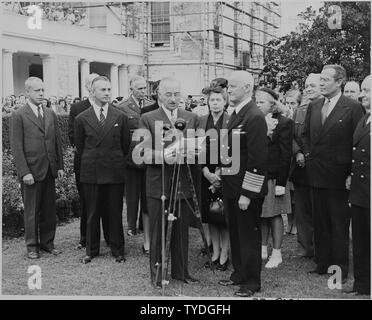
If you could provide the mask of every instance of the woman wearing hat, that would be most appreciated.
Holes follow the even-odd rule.
[[[294,132],[294,125],[292,120],[283,116],[280,102],[278,100],[278,96],[272,89],[266,88],[262,88],[256,91],[256,104],[265,115],[268,128],[268,159],[267,163],[268,173],[268,193],[265,198],[262,209],[261,219],[262,233],[262,259],[266,260],[268,256],[267,247],[270,228],[272,233],[273,245],[273,250],[268,262],[265,265],[266,268],[277,268],[282,261],[281,249],[283,232],[284,227],[281,214],[286,214],[291,213],[291,207],[290,192],[287,183],[292,155],[292,143]]]

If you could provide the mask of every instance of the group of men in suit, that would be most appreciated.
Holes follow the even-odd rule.
[[[264,116],[252,100],[254,81],[252,76],[248,72],[242,71],[233,72],[229,80],[229,90],[230,104],[235,111],[230,120],[227,133],[224,137],[224,145],[233,152],[230,157],[238,157],[239,167],[237,173],[230,172],[231,164],[223,169],[222,183],[230,229],[233,267],[234,269],[230,279],[218,282],[222,286],[237,285],[241,287],[234,295],[241,297],[251,296],[261,288],[260,276],[261,268],[261,255],[260,214],[263,201],[266,191],[267,126]],[[163,186],[167,208],[170,195],[173,167],[170,163],[172,155],[162,152],[162,148],[167,148],[171,141],[166,140],[167,130],[163,141],[155,141],[162,138],[157,135],[157,123],[161,123],[171,131],[175,128],[176,119],[183,119],[185,123],[185,132],[189,129],[198,130],[199,122],[197,115],[178,108],[181,93],[180,82],[173,78],[165,78],[160,81],[158,89],[158,101],[159,108],[141,116],[139,127],[146,130],[147,134],[142,142],[144,154],[143,159],[147,165],[146,172],[146,192],[150,221],[150,271],[152,284],[158,288],[162,287],[160,268],[162,261],[161,239],[162,215],[162,188]],[[186,165],[181,165],[180,172],[179,190],[181,195],[180,203],[175,213],[177,218],[173,223],[170,243],[171,257],[171,274],[172,278],[191,284],[199,282],[190,275],[188,268],[188,230],[192,216],[192,211],[187,204],[193,196],[187,176]],[[238,135],[240,151],[233,149],[233,135]],[[192,178],[196,176],[197,167],[190,165]],[[163,176],[162,180],[162,161],[164,161]],[[221,163],[228,163],[225,159],[221,159]]]
[[[341,65],[325,65],[320,75],[320,92],[322,97],[310,102],[307,109],[304,128],[300,141],[300,150],[304,155],[304,163],[310,188],[314,233],[314,245],[316,268],[308,273],[321,275],[331,272],[329,267],[338,266],[341,272],[342,284],[347,281],[349,269],[349,229],[351,213],[357,218],[353,226],[353,236],[356,234],[358,246],[354,252],[354,273],[355,281],[354,288],[357,293],[362,294],[370,293],[370,279],[366,272],[367,262],[360,254],[370,255],[365,250],[370,243],[369,234],[365,228],[360,232],[360,220],[366,222],[367,216],[364,212],[369,211],[370,194],[366,192],[369,188],[369,141],[367,146],[359,140],[362,131],[364,139],[369,139],[368,127],[362,106],[356,101],[347,97],[342,94],[342,87],[346,79],[346,71]],[[358,272],[364,275],[358,279]],[[361,142],[363,147],[357,149]],[[349,206],[350,201],[352,205],[352,211]],[[353,183],[350,188],[350,178]],[[354,159],[358,157],[363,159]]]
[[[124,182],[130,186],[126,192],[128,210],[133,214],[127,219],[134,234],[138,207],[138,199],[142,198],[142,208],[147,208],[149,237],[148,248],[150,256],[150,273],[153,286],[161,288],[159,268],[162,259],[161,244],[162,186],[168,202],[173,167],[168,162],[161,148],[168,146],[157,141],[156,122],[161,121],[170,129],[175,129],[175,121],[180,118],[186,123],[186,129],[198,129],[198,116],[178,108],[181,93],[180,82],[173,78],[164,78],[159,82],[157,105],[148,112],[143,112],[143,99],[146,82],[140,76],[131,80],[132,99],[116,108],[110,104],[111,92],[110,82],[106,77],[91,75],[87,82],[90,98],[71,107],[69,132],[70,142],[76,149],[74,162],[77,184],[82,206],[80,247],[86,247],[86,255],[81,262],[87,263],[100,253],[100,218],[102,222],[105,238],[117,263],[124,262],[124,236],[122,218]],[[320,75],[320,90],[323,97],[312,100],[307,109],[299,150],[304,156],[303,163],[308,175],[314,224],[314,248],[317,267],[312,273],[326,274],[330,265],[337,265],[341,268],[343,281],[348,277],[348,228],[351,215],[353,223],[355,292],[362,294],[370,291],[369,251],[370,221],[369,209],[370,135],[370,76],[362,84],[363,106],[368,111],[364,117],[362,107],[355,101],[341,95],[341,89],[347,74],[342,66],[326,65]],[[234,295],[247,298],[261,289],[261,249],[260,216],[263,201],[267,191],[267,125],[264,117],[252,99],[254,83],[252,75],[244,71],[234,71],[228,79],[229,104],[233,110],[223,144],[239,158],[239,171],[230,175],[228,167],[223,169],[222,188],[229,225],[233,270],[230,279],[218,281],[223,286],[239,285],[240,289]],[[63,178],[63,158],[56,116],[52,111],[41,106],[43,95],[43,84],[40,79],[32,77],[26,81],[27,104],[11,115],[11,145],[21,185],[25,209],[25,227],[28,258],[39,258],[39,249],[55,254],[60,253],[54,247],[55,223],[55,177]],[[172,278],[189,283],[199,282],[190,275],[188,268],[188,233],[192,212],[187,204],[192,197],[189,182],[186,178],[186,167],[182,165],[179,188],[182,195],[171,234]],[[130,133],[139,128],[148,130],[150,145],[143,150],[147,165],[145,171],[142,164],[132,162],[132,151],[135,146]],[[234,134],[239,136],[239,152],[233,149]],[[157,160],[166,161],[162,178],[162,167]]]

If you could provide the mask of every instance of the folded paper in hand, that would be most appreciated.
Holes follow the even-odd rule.
[[[177,154],[181,153],[185,155],[199,155],[205,148],[206,135],[202,137],[192,138],[186,138],[182,137],[174,142],[166,148],[164,150],[164,154],[165,156],[169,156],[172,154]]]

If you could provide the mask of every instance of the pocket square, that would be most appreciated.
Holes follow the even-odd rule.
[[[114,126],[115,127],[119,126],[118,125],[117,122]]]

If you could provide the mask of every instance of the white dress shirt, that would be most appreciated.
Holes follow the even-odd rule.
[[[325,101],[324,103],[328,102],[326,101],[329,100],[330,102],[326,115],[327,119],[328,117],[334,108],[342,94],[341,91],[337,94],[337,95],[330,99],[326,98],[325,97]]]
[[[99,106],[94,103],[92,105],[95,113],[97,117],[98,121],[100,121],[100,119],[101,107]],[[107,118],[108,108],[108,103],[106,103],[106,104],[102,106],[103,108],[103,115],[105,116],[105,120]]]
[[[243,107],[251,101],[251,97],[248,97],[248,98],[244,100],[236,106],[232,112],[231,111],[231,115],[234,111],[235,109],[236,114],[238,114]]]
[[[177,118],[178,116],[178,110],[177,108],[172,111],[171,111],[164,106],[165,105],[160,104],[160,107],[163,109],[171,123],[174,124],[174,122]],[[173,122],[172,117],[174,120]],[[173,116],[172,115],[173,113]]]
[[[27,100],[28,103],[34,113],[37,118],[38,118],[38,106],[34,104],[29,100]],[[43,118],[44,118],[43,109],[41,105],[40,106],[40,113]]]

